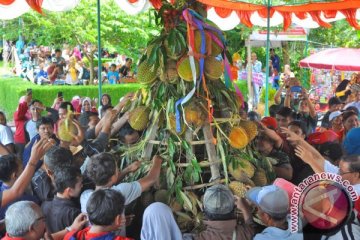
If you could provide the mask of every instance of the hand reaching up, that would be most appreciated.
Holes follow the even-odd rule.
[[[287,128],[281,127],[281,133],[286,135],[287,142],[288,141],[289,141],[291,145],[295,146],[299,144],[300,144],[301,140],[302,141],[304,140],[299,136],[296,134],[292,132]]]
[[[54,146],[54,142],[53,139],[52,139],[45,138],[41,139],[34,144],[31,151],[31,155],[30,160],[31,158],[32,163],[36,164],[39,160],[43,158],[46,152],[53,146]]]

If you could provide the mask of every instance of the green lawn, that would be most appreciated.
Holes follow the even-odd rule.
[[[16,110],[20,97],[24,95],[29,87],[33,90],[33,99],[38,99],[42,101],[46,106],[51,106],[59,91],[63,91],[64,99],[69,102],[73,96],[78,95],[82,97],[85,96],[92,98],[98,97],[98,86],[43,86],[35,85],[29,82],[17,77],[5,78],[0,78],[0,109],[4,110],[7,116],[7,118],[11,120],[13,118],[13,114]],[[139,89],[141,86],[140,84],[130,83],[129,84],[115,85],[104,85],[102,92],[110,95],[112,99],[113,104],[117,103],[118,100],[128,92],[133,92]]]

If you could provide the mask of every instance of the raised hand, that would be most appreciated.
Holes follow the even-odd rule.
[[[31,161],[35,161],[33,163],[37,162],[44,157],[45,153],[53,146],[54,146],[54,142],[53,139],[52,139],[45,138],[41,139],[34,144],[31,151],[31,158],[30,156]]]
[[[87,215],[84,213],[82,213],[78,215],[73,222],[71,226],[71,230],[73,231],[77,231],[81,230],[88,221]]]
[[[285,134],[287,137],[286,136],[287,141],[289,141],[291,145],[298,145],[303,139],[299,136],[296,134],[292,132],[288,129],[283,127],[281,127],[281,133]]]
[[[140,162],[139,160],[134,162],[125,168],[128,170],[126,171],[130,172],[134,172],[138,170],[141,165],[141,161]]]
[[[300,145],[299,145],[295,148],[295,152],[296,156],[303,160],[303,161],[307,163],[311,163],[311,161],[309,160],[311,160],[313,156],[312,153]]]
[[[76,126],[77,130],[77,135],[76,135],[71,132],[70,131],[70,135],[71,135],[73,139],[72,141],[72,145],[76,146],[80,145],[83,141],[85,137],[84,136],[84,132],[79,123],[75,120],[72,121],[75,126]]]

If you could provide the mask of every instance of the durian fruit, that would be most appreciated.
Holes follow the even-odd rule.
[[[246,132],[248,136],[249,140],[250,141],[251,141],[257,136],[258,132],[257,126],[255,122],[254,121],[244,120],[246,121],[241,121],[239,124],[239,126],[243,128]]]
[[[185,56],[178,61],[177,66],[177,72],[178,74],[183,80],[191,82],[193,81],[193,77],[191,69],[189,57]],[[199,64],[197,60],[195,58],[195,66],[197,79],[199,77],[200,71]]]
[[[170,208],[171,208],[173,212],[179,212],[183,209],[180,203],[178,203],[176,199],[172,199],[174,200],[171,200],[170,204]]]
[[[71,133],[75,135],[77,130],[75,125],[74,124],[71,120],[71,119],[66,118],[66,119],[61,122],[60,122],[58,131],[58,135],[59,139],[65,142],[71,142],[73,138],[71,134]]]
[[[165,73],[160,76],[160,80],[169,83],[176,83],[179,79],[179,77],[177,71],[177,62],[173,60],[169,59],[168,58],[166,64],[165,69],[166,67]]]
[[[228,167],[228,170],[229,172],[236,180],[241,181],[247,181],[248,178],[252,178],[253,177],[255,172],[255,168],[252,163],[251,163],[248,161],[243,159],[242,161],[241,159],[241,163],[239,163],[234,166],[232,165],[235,165],[231,162]]]
[[[138,131],[141,131],[145,129],[146,128],[149,121],[150,109],[147,107],[143,106],[139,106],[130,112],[129,117],[129,123],[132,128]]]
[[[229,135],[229,140],[230,144],[233,148],[240,149],[246,147],[249,142],[249,139],[245,129],[241,127],[233,127]]]
[[[222,61],[217,60],[215,57],[211,56],[205,59],[204,70],[205,75],[208,79],[213,80],[218,80],[222,75],[224,71],[224,69]]]
[[[60,122],[58,131],[58,135],[59,139],[65,142],[71,142],[73,138],[72,134],[73,135],[76,135],[77,133],[77,129],[73,122],[72,121],[72,117],[71,119],[72,112],[69,106],[67,109],[67,111],[66,118],[62,121]]]
[[[186,119],[187,124],[190,124],[194,126],[194,127],[198,127],[202,126],[205,122],[207,118],[207,115],[200,102],[194,100],[188,104],[184,109],[185,121]]]
[[[168,204],[169,202],[169,196],[168,191],[164,189],[160,189],[155,192],[154,197],[155,202],[163,202],[161,203]]]
[[[156,67],[154,65],[150,65],[147,60],[145,60],[139,64],[138,67],[137,80],[138,82],[143,84],[148,85],[152,83],[156,80],[158,72],[158,68],[154,68]]]
[[[154,202],[154,198],[153,194],[149,191],[145,192],[144,191],[141,195],[140,201],[143,207],[145,208],[147,207]]]
[[[209,31],[207,30],[205,30],[206,45],[205,48],[205,55],[216,56],[217,56],[221,53],[223,49],[212,39]],[[202,39],[200,30],[196,30],[194,34],[195,45],[195,49],[196,53],[201,53],[201,45]],[[217,36],[217,33],[213,32],[211,33]]]
[[[233,194],[241,198],[245,197],[246,191],[247,193],[247,188],[245,184],[241,182],[237,181],[232,181],[231,183],[230,181],[229,187]]]
[[[264,186],[268,184],[268,183],[265,170],[261,168],[258,168],[255,172],[253,177],[252,178],[253,181],[256,186]]]
[[[179,49],[174,48],[174,52],[171,50],[170,45],[174,45],[181,46],[181,44],[178,44],[174,42],[173,43],[169,43],[168,37],[164,42],[164,46],[166,50],[167,56],[172,59],[175,60],[179,59],[184,53],[186,49],[187,48],[177,48]],[[177,38],[175,38],[174,41],[177,41]]]

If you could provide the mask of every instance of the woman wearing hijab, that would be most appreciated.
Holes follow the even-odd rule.
[[[95,107],[92,107],[91,103],[92,103],[91,99],[89,97],[85,97],[82,101],[81,108],[81,113],[79,119],[79,121],[81,125],[83,128],[87,128],[88,127],[89,119],[90,112],[97,112]]]
[[[143,216],[143,223],[141,233],[141,240],[183,240],[182,235],[180,230],[175,220],[172,212],[170,208],[166,205],[160,202],[156,202],[147,207]]]
[[[112,106],[111,103],[111,98],[109,94],[103,94],[100,102],[100,106],[98,110],[99,115],[100,119],[104,116],[105,112],[104,110],[107,109],[107,108]]]

